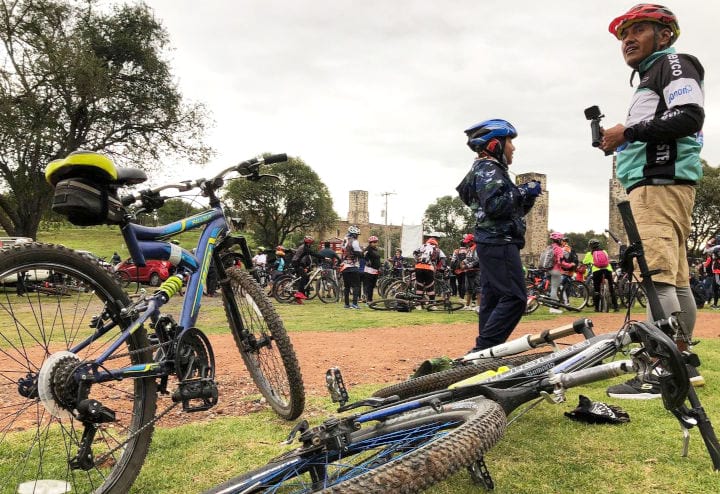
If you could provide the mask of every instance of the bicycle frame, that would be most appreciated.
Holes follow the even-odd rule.
[[[204,287],[215,249],[219,240],[228,232],[229,228],[221,207],[218,205],[206,211],[160,227],[147,227],[129,222],[121,226],[121,232],[134,262],[139,266],[144,266],[146,258],[169,260],[180,270],[190,274],[187,290],[180,313],[180,328],[194,328],[200,310]],[[149,319],[157,320],[160,308],[167,302],[167,298],[154,296],[147,299],[147,306],[142,313],[133,318],[132,322],[108,348],[105,352],[93,362],[91,375],[86,377],[88,382],[96,383],[129,377],[134,378],[165,375],[166,369],[162,363],[154,363],[129,366],[111,371],[101,370],[103,364],[127,339]],[[196,246],[196,254],[167,241],[167,239],[189,230],[205,226]],[[117,325],[114,321],[100,328],[92,335],[69,351],[77,353]],[[247,247],[242,236],[240,242],[244,252],[244,259],[248,259]]]

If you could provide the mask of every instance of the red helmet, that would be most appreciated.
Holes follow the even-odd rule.
[[[377,236],[373,235],[372,235],[368,238],[368,242],[378,242],[379,240]]]
[[[474,235],[470,233],[466,233],[468,234],[465,234],[462,240],[463,243],[468,244],[471,242],[474,242]]]
[[[426,243],[431,245],[438,246],[438,243],[436,239],[434,238],[429,238]]]
[[[670,28],[673,33],[671,44],[679,37],[680,33],[679,25],[676,16],[667,8],[658,4],[638,4],[633,7],[624,14],[614,19],[609,26],[609,32],[621,40],[624,30],[635,23],[648,21],[657,23]]]
[[[312,236],[308,235],[307,234],[304,238],[304,243],[308,244],[312,244],[314,242],[314,238]]]

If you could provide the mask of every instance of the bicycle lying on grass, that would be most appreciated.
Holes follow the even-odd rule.
[[[406,282],[401,282],[391,289],[392,297],[374,301],[368,304],[369,308],[376,310],[392,310],[400,312],[409,312],[419,307],[434,312],[444,311],[451,312],[459,310],[464,307],[464,303],[451,300],[451,292],[450,287],[444,272],[436,272],[434,289],[436,298],[432,299],[424,295],[417,295],[415,287],[415,280],[414,275]]]
[[[287,160],[283,154],[248,160],[223,171],[215,177],[171,184],[117,199],[117,189],[147,180],[143,171],[117,168],[107,158],[95,153],[74,153],[63,161],[49,166],[46,174],[55,185],[56,202],[75,224],[118,224],[133,260],[141,267],[147,258],[168,259],[178,268],[152,295],[142,291],[131,299],[105,269],[74,251],[61,246],[32,243],[0,251],[0,280],[13,280],[16,273],[48,272],[81,289],[65,296],[39,295],[34,291],[18,297],[6,281],[0,284],[0,394],[0,492],[38,492],[48,486],[60,484],[63,492],[127,493],[143,465],[157,421],[181,404],[183,412],[205,411],[218,403],[217,368],[209,339],[197,328],[206,276],[212,263],[217,271],[227,322],[245,366],[263,397],[276,413],[289,421],[299,416],[304,408],[304,388],[297,358],[278,314],[250,273],[223,259],[241,256],[246,267],[252,263],[245,237],[232,235],[217,195],[226,175],[241,174],[239,178],[260,179],[259,165]],[[136,225],[126,207],[138,202],[146,212],[159,208],[165,199],[159,193],[167,188],[188,191],[198,187],[209,200],[210,210],[158,228]],[[165,240],[173,235],[203,226],[195,254]],[[178,319],[160,310],[180,290],[184,274],[189,274],[189,281]]]
[[[445,478],[464,466],[468,467],[471,477],[479,484],[492,488],[493,482],[482,456],[503,436],[509,414],[532,400],[545,400],[555,404],[564,402],[567,389],[630,373],[658,374],[664,407],[672,412],[684,430],[698,427],[716,471],[720,469],[720,447],[709,419],[689,382],[687,366],[698,366],[697,356],[679,351],[673,339],[678,328],[675,316],[652,323],[629,321],[616,333],[594,336],[583,342],[584,350],[571,347],[535,359],[494,376],[468,381],[427,393],[417,388],[413,397],[403,400],[395,392],[386,398],[374,397],[350,404],[341,374],[335,368],[328,370],[327,379],[333,400],[340,403],[339,413],[369,406],[370,411],[330,418],[312,429],[305,421],[297,424],[287,441],[298,437],[301,446],[270,461],[267,465],[230,480],[207,492],[217,494],[275,492],[345,492],[354,493],[417,492]],[[640,265],[650,301],[654,309],[660,310],[656,292],[650,289],[651,281],[633,222],[632,227],[626,226],[633,241],[633,253]],[[601,363],[621,352],[627,351],[627,359]],[[631,221],[629,205],[620,207],[627,224]],[[493,355],[513,351],[500,346],[486,353]]]

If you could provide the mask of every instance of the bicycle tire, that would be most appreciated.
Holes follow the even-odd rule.
[[[400,305],[405,303],[405,301],[393,298],[388,299],[383,299],[371,302],[367,305],[370,309],[384,311],[397,310]]]
[[[610,297],[609,288],[606,280],[604,280],[601,286],[600,293],[600,312],[609,312],[611,303],[610,302]]]
[[[260,392],[274,411],[281,417],[287,420],[292,420],[298,417],[304,409],[305,397],[303,380],[298,360],[281,319],[262,289],[247,271],[234,267],[226,272],[230,284],[220,285],[225,309],[232,333],[245,365]],[[242,322],[243,329],[236,326],[237,316]],[[237,306],[239,314],[232,314],[232,306]],[[228,304],[229,297],[234,297],[235,304]]]
[[[316,292],[321,302],[326,303],[335,303],[339,301],[339,290],[336,283],[332,280],[326,279],[319,279],[316,285]]]
[[[528,297],[524,314],[527,315],[531,314],[537,310],[540,306],[540,304],[536,296],[532,295],[534,296],[528,296]]]
[[[583,309],[588,304],[589,298],[585,284],[578,281],[570,280],[562,285],[560,291],[559,296],[561,301],[568,301],[564,303],[569,306],[579,310]]]
[[[498,404],[482,397],[469,400],[444,404],[441,411],[428,407],[398,414],[379,424],[363,428],[350,434],[346,445],[339,446],[308,452],[298,449],[273,460],[265,466],[237,477],[209,491],[204,494],[279,492],[287,493],[360,494],[415,493],[443,480],[462,468],[471,464],[488,451],[501,439],[507,424],[506,416]]]
[[[448,300],[436,300],[435,302],[431,303],[425,307],[427,311],[436,312],[444,311],[447,312],[453,312],[464,308],[464,303],[459,302],[455,302]]]
[[[296,291],[293,277],[289,275],[285,275],[278,278],[275,282],[273,288],[273,297],[280,303],[292,303],[295,299],[294,295]]]
[[[91,386],[87,398],[97,400],[117,413],[114,422],[99,425],[92,447],[92,461],[87,470],[72,469],[69,463],[78,453],[84,426],[71,412],[77,403],[77,396],[70,375],[80,362],[93,360],[102,354],[118,337],[123,326],[119,311],[129,304],[128,295],[111,275],[96,262],[62,246],[35,243],[15,246],[0,252],[0,295],[4,310],[0,312],[0,374],[6,377],[0,381],[0,396],[4,397],[0,421],[0,448],[3,452],[0,492],[17,492],[20,484],[36,482],[35,487],[52,480],[66,482],[73,492],[127,493],[143,465],[153,434],[157,395],[155,377],[106,382]],[[119,349],[114,359],[105,360],[102,370],[152,362],[145,331],[143,326],[129,336],[124,347]],[[41,294],[30,291],[23,293],[9,282],[22,272],[28,274],[29,279],[38,279],[47,274],[50,280],[58,275],[78,289],[68,294]],[[113,321],[118,323],[95,341],[75,354],[68,351],[92,334],[97,324],[110,325]],[[24,390],[20,385],[25,380]]]
[[[386,289],[384,297],[390,299],[395,297],[399,293],[405,293],[408,289],[408,283],[402,280],[397,280],[389,284]]]
[[[487,359],[477,363],[457,366],[453,368],[404,381],[381,389],[372,394],[375,397],[385,398],[396,395],[403,399],[444,389],[450,385],[489,370],[495,370],[502,366],[514,367],[526,363],[546,355],[552,352],[541,352],[537,353],[525,353],[507,357]]]

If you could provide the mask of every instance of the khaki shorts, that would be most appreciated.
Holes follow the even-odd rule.
[[[691,230],[691,217],[695,196],[695,188],[690,185],[658,185],[654,186],[643,186],[633,189],[628,196],[643,245],[646,261],[650,270],[661,270],[658,274],[652,276],[653,281],[683,287],[689,286],[689,268],[687,259],[686,242]]]

